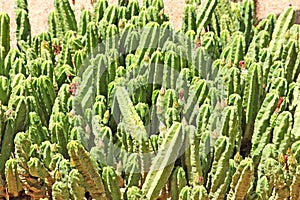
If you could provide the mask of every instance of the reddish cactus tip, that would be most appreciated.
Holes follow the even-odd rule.
[[[244,60],[240,60],[239,62],[239,66],[241,69],[245,69],[245,61]]]
[[[195,48],[196,49],[202,46],[202,44],[200,40],[198,41],[197,42]]]
[[[285,162],[286,161],[288,160],[288,155],[284,155]]]

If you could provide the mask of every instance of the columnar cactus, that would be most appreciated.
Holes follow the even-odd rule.
[[[29,20],[28,12],[24,9],[18,9],[16,12],[17,18],[16,20],[17,24],[16,37],[18,41],[24,40],[25,41],[30,43],[31,37],[31,26]]]
[[[181,167],[177,167],[173,172],[171,178],[171,191],[172,199],[176,200],[179,199],[179,195],[182,188],[187,184],[186,175],[186,174],[183,168]]]
[[[86,151],[81,144],[77,141],[72,141],[68,143],[67,147],[68,151],[71,161],[71,165],[76,167],[79,171],[79,172],[83,174],[84,178],[85,181],[90,183],[87,186],[87,190],[91,193],[92,197],[97,198],[106,199],[105,191],[102,178],[101,177],[99,173],[93,160],[91,159]]]
[[[272,39],[271,39],[269,48],[273,54],[273,55],[275,58],[273,59],[276,59],[275,55],[279,55],[280,48],[277,48],[284,44],[283,43],[282,37],[283,38],[285,34],[291,26],[295,18],[295,12],[294,8],[290,6],[286,8],[277,20],[275,25],[274,30],[272,34]]]
[[[201,32],[202,34],[203,29],[206,28],[207,24],[208,24],[209,20],[212,16],[212,14],[214,10],[217,5],[217,1],[216,0],[212,0],[210,1],[205,1],[204,5],[199,10],[197,13],[197,25],[196,23],[197,31],[196,29],[198,36]]]
[[[208,187],[210,188],[210,197],[213,198],[219,199],[224,198],[225,194],[226,193],[228,189],[228,184],[227,186],[228,179],[231,179],[230,174],[229,161],[230,155],[231,157],[230,152],[232,152],[230,143],[229,138],[225,136],[222,136],[217,139],[215,146],[214,159],[214,160],[212,164],[212,168],[209,177]]]
[[[167,199],[299,199],[300,127],[299,84],[300,62],[300,25],[293,25],[295,10],[290,6],[277,18],[275,14],[270,14],[256,25],[253,18],[254,4],[252,0],[233,2],[226,0],[188,0],[185,7],[182,28],[176,32],[164,11],[163,0],[144,0],[144,5],[140,8],[137,0],[119,0],[117,5],[110,5],[107,0],[91,1],[95,9],[83,10],[78,27],[69,0],[55,1],[55,10],[50,13],[48,19],[48,31],[31,37],[27,0],[17,0],[15,10],[17,18],[17,48],[10,48],[9,29],[9,15],[0,13],[0,106],[0,198],[65,199]]]
[[[254,125],[254,129],[252,139],[251,141],[252,145],[251,152],[250,154],[253,159],[255,166],[259,163],[260,158],[263,147],[267,144],[270,139],[270,130],[267,129],[270,125],[271,116],[274,114],[279,99],[278,94],[274,93],[268,93],[257,115]]]
[[[172,172],[174,166],[174,162],[178,155],[179,151],[184,139],[184,134],[182,134],[182,126],[179,122],[175,122],[168,130],[164,139],[162,143],[158,153],[153,160],[150,170],[146,177],[146,179],[142,187],[142,190],[145,194],[148,199],[156,199],[159,195],[160,190],[162,189]],[[167,152],[172,152],[167,157],[166,151]],[[153,182],[154,180],[157,184],[154,185]],[[173,151],[169,151],[169,149],[173,149]]]
[[[66,32],[71,30],[73,31],[77,31],[77,25],[74,12],[72,9],[70,4],[68,0],[64,0],[60,1],[55,0],[54,3],[56,11],[57,12],[60,25],[61,30],[62,28],[62,33],[66,33]]]
[[[254,167],[252,159],[248,158],[244,159],[246,160],[242,160],[232,178],[229,195],[228,199],[243,199],[246,197],[248,189],[250,188],[250,185],[254,176]]]
[[[0,46],[4,47],[4,55],[5,55],[9,52],[10,48],[10,18],[8,14],[6,13],[0,13],[0,25],[1,29],[0,34]]]
[[[112,167],[111,167],[108,166],[103,168],[102,176],[105,187],[107,192],[107,196],[111,199],[121,199],[120,185],[119,184],[118,178],[116,173]]]
[[[183,22],[182,25],[182,30],[185,32],[189,31],[187,30],[192,30],[196,31],[196,14],[195,7],[192,5],[187,4],[184,9],[183,19],[182,22]]]
[[[199,153],[199,148],[200,144],[199,139],[196,128],[193,126],[187,126],[184,131],[187,134],[186,139],[186,148],[184,156],[185,158],[185,163],[187,170],[187,174],[189,185],[194,186],[203,184],[203,179],[202,170]]]
[[[17,169],[17,163],[16,159],[12,159],[12,158],[7,161],[6,160],[5,169],[5,174],[8,186],[8,193],[13,197],[17,197],[22,190],[23,190],[19,176]]]

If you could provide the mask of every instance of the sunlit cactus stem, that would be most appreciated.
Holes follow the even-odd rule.
[[[5,55],[9,52],[10,48],[10,18],[8,14],[6,13],[0,13],[0,28],[1,26],[0,33],[0,46],[3,46],[5,51]]]
[[[30,44],[31,36],[31,26],[29,21],[29,17],[27,11],[23,9],[20,9],[16,10],[16,16],[17,16],[16,20],[17,24],[16,37],[18,41],[24,40]]]

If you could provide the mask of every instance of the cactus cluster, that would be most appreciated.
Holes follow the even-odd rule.
[[[182,200],[217,199],[300,199],[300,25],[294,24],[295,10],[290,5],[278,16],[270,14],[258,23],[254,20],[254,0],[246,0],[236,3],[227,0],[186,0],[181,30],[174,30],[164,9],[163,0],[145,0],[141,6],[137,0],[119,0],[117,5],[110,5],[107,0],[95,0],[93,10],[83,10],[79,21],[76,20],[73,8],[68,0],[54,0],[55,9],[49,13],[48,30],[38,35],[31,35],[27,0],[16,0],[17,47],[10,47],[10,17],[5,12],[0,14],[0,198],[20,197],[34,199],[94,199],[133,200],[178,199]]]

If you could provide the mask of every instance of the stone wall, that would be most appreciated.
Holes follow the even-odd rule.
[[[297,10],[296,23],[299,23],[300,25],[300,0],[255,0],[256,4],[255,3],[256,10],[255,8],[256,13],[256,17],[259,19],[261,19],[267,16],[269,12],[270,13],[273,12],[278,15],[283,11],[285,7],[291,5]]]

